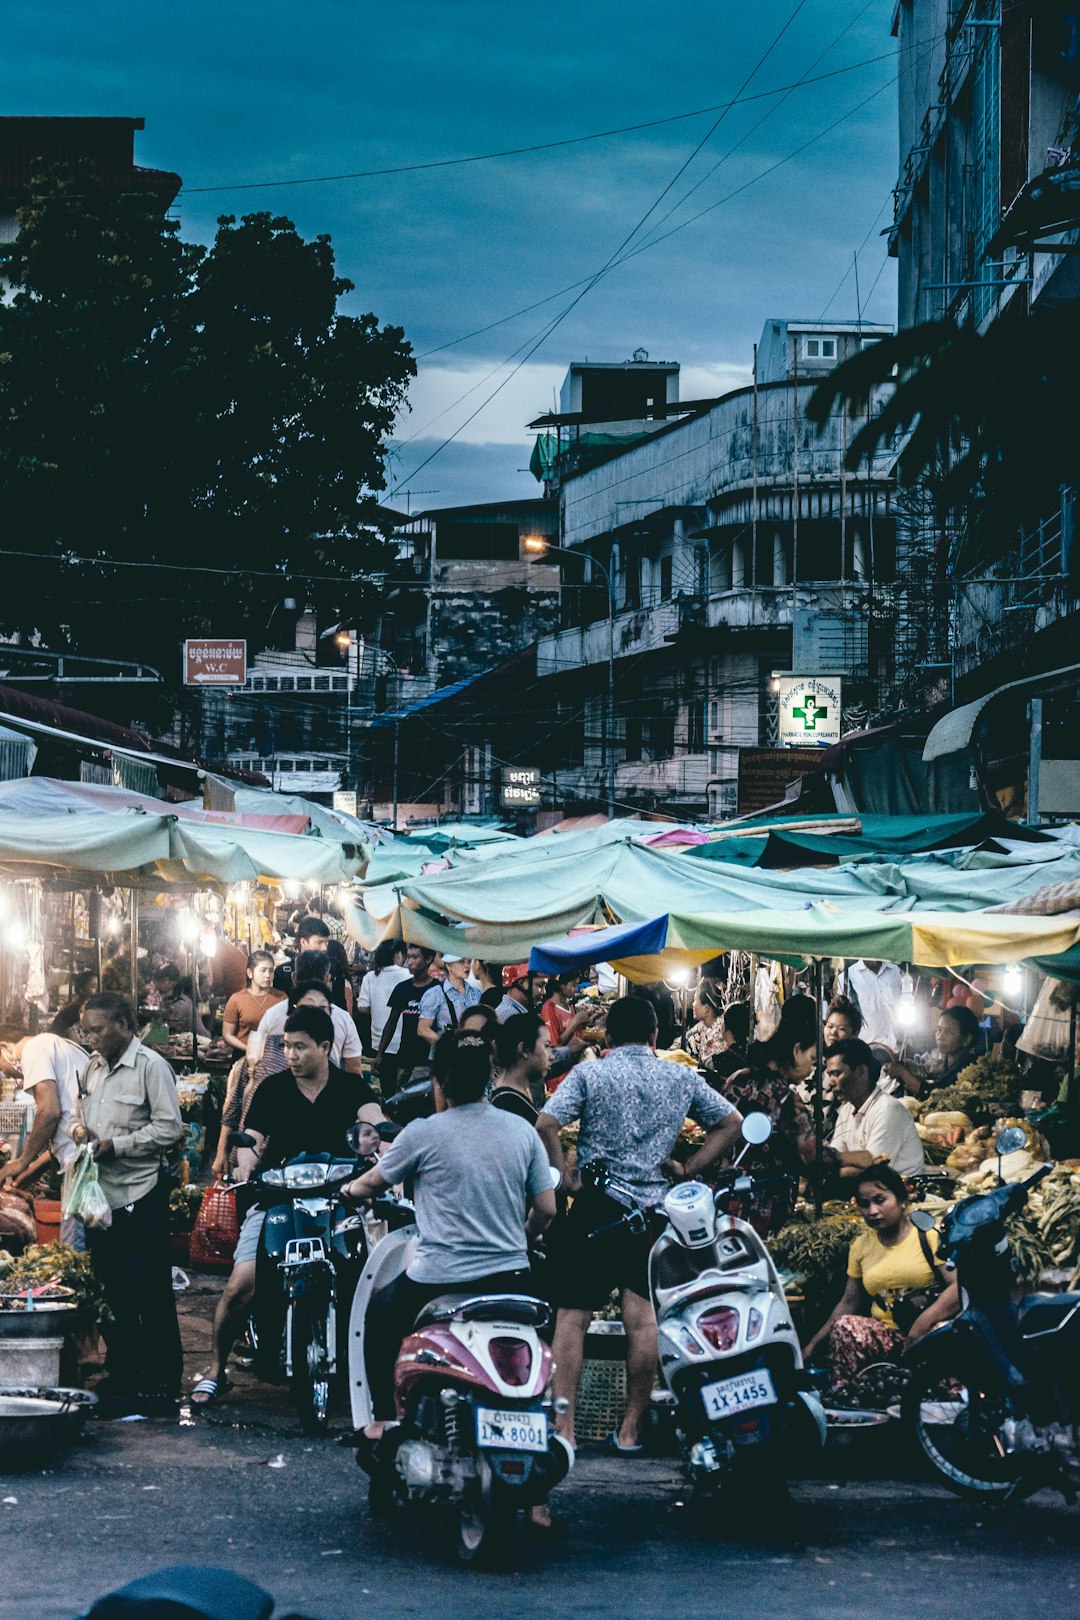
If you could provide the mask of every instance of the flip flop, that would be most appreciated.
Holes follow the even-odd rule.
[[[219,1379],[207,1376],[199,1380],[192,1389],[189,1398],[190,1404],[198,1408],[208,1408],[216,1404],[232,1387],[230,1382],[225,1376]]]
[[[619,1441],[617,1432],[612,1431],[604,1441],[605,1448],[626,1456],[643,1454],[644,1446],[640,1442],[632,1446],[622,1445]]]

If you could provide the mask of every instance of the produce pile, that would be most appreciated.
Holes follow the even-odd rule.
[[[101,1289],[93,1274],[89,1254],[77,1252],[59,1243],[44,1246],[33,1245],[17,1257],[0,1248],[0,1292],[9,1295],[54,1284],[69,1291],[64,1296],[78,1307],[76,1325],[85,1327],[107,1323],[110,1319]]]
[[[848,1250],[853,1240],[865,1228],[860,1215],[850,1203],[835,1201],[824,1204],[822,1220],[815,1220],[810,1210],[805,1210],[769,1240],[769,1248],[778,1269],[798,1279],[810,1316],[828,1314],[845,1287]]]
[[[928,1097],[918,1108],[918,1118],[928,1124],[928,1116],[955,1111],[967,1118],[972,1126],[989,1126],[1003,1116],[1013,1116],[1019,1111],[1022,1079],[1015,1067],[995,1054],[986,1054],[961,1071],[952,1085],[933,1090]]]
[[[196,1185],[189,1183],[173,1189],[170,1195],[169,1204],[169,1228],[172,1233],[187,1233],[193,1230],[198,1213],[204,1194],[204,1189]]]

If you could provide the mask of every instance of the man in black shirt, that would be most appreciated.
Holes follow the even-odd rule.
[[[388,1010],[378,1053],[373,1066],[378,1070],[400,1021],[402,1031],[397,1060],[398,1088],[407,1084],[413,1071],[418,1068],[429,1071],[431,1058],[430,1045],[418,1035],[419,1007],[424,993],[436,982],[430,970],[436,952],[414,945],[409,945],[405,964],[412,977],[395,987],[388,1000]]]
[[[280,1166],[304,1153],[345,1152],[345,1132],[358,1120],[376,1123],[384,1118],[373,1089],[363,1080],[330,1064],[329,1057],[336,1033],[330,1015],[316,1007],[297,1007],[285,1022],[284,1055],[288,1068],[263,1079],[251,1103],[244,1129],[254,1139],[254,1148],[239,1148],[237,1179],[246,1182],[256,1170]],[[265,1212],[253,1207],[244,1220],[235,1252],[233,1269],[214,1316],[214,1356],[209,1373],[197,1383],[191,1397],[194,1405],[211,1406],[229,1387],[225,1371],[228,1355],[255,1292],[256,1260]]]
[[[273,980],[273,989],[288,993],[293,985],[296,960],[302,953],[316,951],[326,954],[332,933],[327,925],[319,916],[305,916],[298,925],[294,949],[290,955],[290,959],[277,967]]]

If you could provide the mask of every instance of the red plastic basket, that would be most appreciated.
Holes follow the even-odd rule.
[[[190,1264],[194,1269],[213,1270],[226,1270],[231,1267],[239,1232],[235,1188],[219,1185],[208,1190],[202,1199],[190,1241]]]

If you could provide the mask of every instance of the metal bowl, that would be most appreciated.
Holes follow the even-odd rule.
[[[0,1386],[0,1469],[32,1468],[77,1439],[87,1418],[97,1403],[97,1395],[80,1389],[33,1386]]]
[[[31,1310],[13,1307],[10,1303],[0,1306],[0,1339],[62,1338],[71,1330],[77,1307],[74,1303],[59,1301],[45,1302]]]

